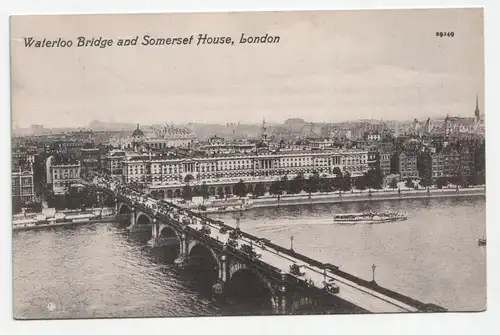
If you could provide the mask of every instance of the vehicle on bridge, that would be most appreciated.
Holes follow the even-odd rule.
[[[193,224],[192,223],[191,219],[190,219],[186,217],[185,216],[182,220],[182,223],[185,225]]]
[[[256,241],[256,245],[260,247],[260,248],[264,250],[268,249],[266,247],[266,243],[270,243],[270,240],[269,239],[261,238],[263,239],[259,239]]]
[[[243,244],[240,248],[240,250],[248,254],[252,257],[259,258],[263,255],[261,254],[256,252],[252,245],[247,244]]]
[[[226,234],[228,232],[228,228],[224,226],[219,229],[219,233],[224,234]]]
[[[200,230],[201,233],[205,235],[209,235],[211,234],[211,230],[209,226],[207,225],[203,225]]]
[[[302,269],[301,271],[301,266],[298,265],[294,263],[295,264],[290,265],[290,273],[294,275],[301,276],[305,275],[305,273]]]
[[[323,281],[324,287],[325,292],[328,293],[335,294],[339,293],[340,289],[340,287],[334,282],[332,278],[331,277],[330,281]]]
[[[238,247],[238,242],[234,239],[229,239],[227,243],[227,247],[228,246],[232,248],[237,249]]]
[[[229,237],[232,239],[238,239],[241,235],[241,230],[238,228],[235,229],[230,231],[229,233]]]
[[[328,263],[324,263],[326,264],[323,264],[322,268],[328,270],[334,271],[335,270],[339,270],[339,267],[335,265]]]

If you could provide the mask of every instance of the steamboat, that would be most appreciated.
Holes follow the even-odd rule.
[[[371,213],[356,213],[334,214],[334,222],[343,223],[380,223],[398,221],[407,220],[407,214],[397,213],[375,213],[369,212]]]

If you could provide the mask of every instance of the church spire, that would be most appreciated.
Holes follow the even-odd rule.
[[[478,101],[478,93],[476,96],[476,102],[475,117],[477,121],[480,117],[480,113]]]
[[[263,117],[262,129],[261,138],[262,136],[262,141],[265,142],[266,142],[267,138],[266,126],[265,121],[265,117]]]

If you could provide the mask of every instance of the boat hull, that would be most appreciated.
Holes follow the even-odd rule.
[[[377,221],[371,220],[362,220],[358,221],[354,220],[350,221],[343,221],[334,220],[335,223],[344,224],[356,224],[360,223],[371,224],[385,223],[388,222],[403,221],[407,219],[388,219],[386,220],[375,220]]]

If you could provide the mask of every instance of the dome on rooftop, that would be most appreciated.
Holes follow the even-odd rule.
[[[132,135],[134,137],[142,137],[144,136],[144,132],[139,128],[139,124],[137,124],[137,128],[134,131]]]

